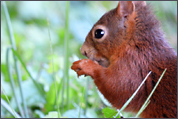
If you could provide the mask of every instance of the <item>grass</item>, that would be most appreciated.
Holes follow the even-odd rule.
[[[120,110],[121,113],[127,106],[135,96],[139,90],[146,80],[151,73],[151,71],[150,71],[142,82],[137,89],[129,99],[122,107]]]
[[[67,97],[67,108],[68,110],[69,102],[69,81],[68,70],[69,66],[68,62],[70,61],[68,61],[69,57],[68,48],[68,44],[69,36],[68,38],[69,34],[69,9],[70,3],[68,0],[66,3],[66,12],[65,16],[66,14],[65,23],[65,31],[64,46],[64,71],[63,82],[62,93],[62,97],[61,95],[62,99],[61,112],[63,112],[64,97],[64,93],[65,87],[64,87],[66,83]]]
[[[150,102],[150,100],[149,100],[156,89],[161,80],[165,73],[167,69],[167,67],[163,72],[156,84],[150,94],[147,99],[138,112],[135,117],[138,118],[136,117],[140,117],[139,116],[148,105]]]
[[[22,113],[22,108],[20,104],[18,99],[17,98],[17,94],[15,90],[15,85],[14,80],[12,76],[11,70],[9,69],[11,69],[9,61],[9,52],[11,49],[11,47],[9,47],[8,49],[7,47],[6,56],[6,62],[7,66],[8,74],[9,77],[12,90],[15,97],[15,101],[19,110],[21,115],[22,115],[23,119],[25,117],[23,111]]]
[[[14,55],[18,58],[23,67],[29,76],[32,80],[33,82],[36,86],[41,95],[41,96],[45,98],[45,94],[44,96],[45,93],[44,90],[40,87],[36,80],[33,78],[31,74],[28,70],[25,64],[22,60],[19,54],[12,48],[10,49],[12,50]]]
[[[22,118],[18,115],[18,113],[14,111],[14,109],[12,107],[10,103],[9,99],[6,94],[5,91],[2,85],[1,85],[2,91],[3,92],[6,98],[6,100],[8,101],[8,104],[1,98],[1,104],[2,104],[2,106],[4,106],[15,118]],[[9,105],[8,104],[9,104]],[[10,105],[10,106],[9,105]]]
[[[29,118],[27,117],[29,117],[27,110],[26,102],[25,102],[23,94],[22,85],[22,80],[20,71],[20,67],[17,59],[15,55],[13,53],[13,57],[15,64],[15,70],[18,78],[18,82],[20,89],[20,95],[23,103],[23,107],[25,112],[25,117]],[[11,45],[15,51],[16,49],[15,39],[14,37],[11,23],[10,18],[7,7],[5,1],[2,2],[5,14],[6,19],[9,32],[10,35],[10,39]],[[21,107],[18,108],[21,110]],[[21,111],[20,111],[21,113],[23,112]]]
[[[5,13],[8,29],[9,30],[10,40],[12,47],[7,48],[6,59],[8,72],[10,80],[11,86],[12,89],[14,94],[16,103],[23,118],[25,117],[28,118],[29,116],[27,111],[26,100],[25,102],[24,97],[22,89],[22,81],[20,71],[19,65],[18,61],[21,61],[20,62],[24,68],[27,73],[30,77],[36,86],[41,95],[41,96],[45,98],[45,93],[43,89],[41,89],[41,88],[36,81],[32,76],[28,70],[25,64],[22,60],[20,56],[17,52],[16,49],[17,49],[15,43],[15,39],[13,35],[13,32],[11,23],[10,18],[7,7],[5,2],[3,0],[3,5]],[[23,103],[25,114],[24,116],[22,109],[22,108],[17,98],[17,93],[16,95],[15,89],[14,78],[13,80],[12,75],[10,69],[9,56],[9,52],[10,48],[12,50],[14,58],[16,72],[18,77],[18,81],[20,89],[21,98]],[[51,40],[50,32],[49,30],[49,35],[50,41],[52,61],[53,69],[53,77],[55,81],[54,71],[53,54]],[[58,114],[58,118],[62,116],[61,115],[59,109],[58,99],[57,92],[57,88],[55,83],[56,97],[57,99],[56,99]],[[10,105],[10,103],[6,95],[5,95],[9,103]],[[15,114],[16,114],[15,111],[14,113],[15,117],[18,117]],[[49,29],[49,21],[48,23],[48,31]],[[69,4],[68,1],[67,3]],[[68,33],[68,28],[67,31]],[[12,110],[14,111],[13,108]],[[68,35],[67,33],[66,35]],[[69,10],[69,7],[68,8]]]
[[[57,89],[56,82],[57,84],[54,70],[54,65],[53,52],[52,44],[50,32],[49,24],[49,20],[47,19],[48,26],[48,30],[50,42],[49,45],[50,43],[51,55],[51,60],[53,71],[53,78],[55,83],[55,87],[56,99],[57,110],[58,114],[58,118],[62,117],[61,116],[59,109],[58,97],[57,93],[58,95]]]
[[[85,95],[84,99],[85,97],[85,104],[84,115],[86,115],[87,108],[88,104],[88,94],[89,82],[89,77],[87,77],[86,88],[85,93],[84,97]]]
[[[82,99],[84,99],[85,93],[85,88],[83,88],[83,92],[81,98],[80,97],[80,102],[79,113],[78,118],[80,118],[81,114],[82,103]]]

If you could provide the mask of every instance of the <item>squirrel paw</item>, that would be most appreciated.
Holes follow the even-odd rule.
[[[77,73],[78,77],[82,75],[88,76],[86,75],[88,75],[92,76],[93,74],[94,67],[95,69],[98,64],[97,63],[92,61],[93,60],[87,59],[83,59],[75,62],[74,62],[72,66],[71,65],[71,69],[75,71]]]

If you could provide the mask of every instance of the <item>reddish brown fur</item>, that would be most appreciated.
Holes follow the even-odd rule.
[[[142,81],[149,71],[153,71],[149,77],[138,93],[127,107],[125,111],[131,111],[136,113],[141,107],[155,85],[160,76],[165,68],[168,68],[160,83],[151,98],[151,102],[143,112],[142,111],[141,117],[145,117],[148,118],[152,117],[156,118],[173,117],[177,117],[177,55],[173,49],[167,44],[162,32],[158,21],[152,12],[149,6],[144,6],[140,4],[135,4],[135,10],[124,19],[118,12],[118,8],[114,9],[103,15],[101,19],[94,25],[92,29],[99,24],[107,27],[109,35],[101,42],[96,41],[92,36],[91,30],[89,33],[83,46],[84,51],[81,52],[91,59],[83,59],[73,63],[71,68],[77,72],[78,76],[85,74],[90,76],[93,78],[96,85],[100,91],[104,96],[113,106],[120,109],[138,87]],[[101,63],[97,60],[102,58]],[[98,61],[98,63],[91,61],[93,60]]]

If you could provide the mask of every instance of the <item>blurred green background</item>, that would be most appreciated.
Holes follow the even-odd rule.
[[[68,85],[66,81],[63,84],[65,64],[64,66],[65,47],[64,42],[65,37],[66,9],[66,1],[7,1],[6,4],[10,15],[17,51],[33,78],[38,82],[45,92],[43,98],[39,93],[29,76],[20,63],[20,69],[22,80],[22,85],[23,93],[27,106],[29,117],[55,117],[53,111],[57,112],[55,93],[55,82],[53,77],[56,78],[59,96],[58,99],[60,111],[63,117],[78,117],[80,112],[80,117],[103,117],[101,110],[106,106],[105,102],[101,101],[100,97],[94,84],[91,78],[81,76],[78,80],[76,73],[69,68],[73,62],[84,57],[80,54],[80,48],[85,39],[86,36],[94,24],[104,13],[116,7],[118,3],[117,1],[70,1],[69,14],[69,20],[68,51],[68,68],[67,66],[69,83]],[[148,1],[147,3],[152,5],[156,15],[161,22],[163,31],[165,32],[165,36],[168,42],[175,50],[177,53],[177,1]],[[20,114],[14,96],[10,83],[9,76],[7,72],[6,53],[7,48],[11,46],[9,33],[6,21],[4,10],[2,6],[2,0],[1,2],[1,85],[4,89],[6,94],[10,100],[10,103],[13,109]],[[17,92],[17,99],[22,103],[19,91],[19,87],[17,77],[14,66],[14,61],[12,56],[12,52],[10,52],[9,61],[10,59],[11,74],[15,81],[15,92]],[[50,38],[49,37],[47,19],[49,19],[49,26],[52,46],[53,48],[54,72],[53,71],[53,66],[51,60]],[[13,117],[1,104],[1,117]],[[1,88],[1,99],[7,101]],[[63,100],[62,99],[62,88],[64,89]],[[69,91],[69,95],[67,95],[67,88]]]

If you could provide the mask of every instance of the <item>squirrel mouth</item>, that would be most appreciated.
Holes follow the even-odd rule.
[[[93,61],[98,63],[100,65],[104,67],[108,67],[109,65],[109,64],[108,60],[101,59],[95,60],[97,59],[93,59]]]
[[[91,58],[87,57],[96,63],[102,66],[104,66],[102,64],[102,60],[100,59]]]
[[[108,67],[109,65],[110,64],[108,59],[103,57],[96,57],[93,55],[88,55],[87,57],[93,61],[97,63],[103,67]]]
[[[101,60],[93,60],[93,61],[98,63],[98,64],[102,66],[101,63],[102,65]]]
[[[97,64],[101,64],[101,60],[93,60],[99,63]]]

